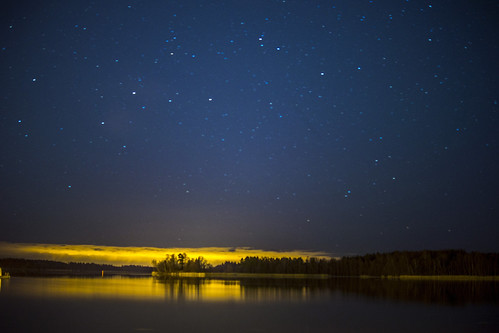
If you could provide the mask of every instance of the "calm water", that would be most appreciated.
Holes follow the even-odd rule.
[[[352,279],[317,280],[248,279],[236,280],[209,280],[187,279],[159,282],[150,278],[131,278],[123,277],[101,278],[71,278],[67,277],[35,278],[14,277],[9,280],[0,280],[0,332],[361,332],[499,332],[499,283],[487,282],[439,282],[370,280]]]

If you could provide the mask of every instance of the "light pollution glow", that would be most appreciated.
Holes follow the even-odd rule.
[[[81,262],[116,265],[141,265],[150,266],[153,260],[163,260],[167,254],[185,253],[191,258],[204,257],[211,265],[217,265],[227,261],[237,262],[248,256],[271,257],[279,258],[286,257],[306,259],[308,257],[331,259],[332,258],[328,253],[315,251],[301,251],[297,250],[289,251],[269,251],[249,248],[247,247],[214,247],[192,248],[168,248],[146,247],[127,247],[92,245],[39,244],[23,243],[16,243],[0,242],[0,258],[16,258],[59,261],[64,262]]]

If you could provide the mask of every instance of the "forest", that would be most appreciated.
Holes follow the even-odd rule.
[[[159,276],[180,272],[233,273],[288,274],[324,274],[332,276],[389,276],[412,275],[431,276],[446,275],[487,276],[499,276],[499,253],[467,252],[463,250],[444,250],[434,251],[427,250],[423,251],[399,251],[388,253],[378,253],[359,256],[349,256],[338,259],[298,258],[246,257],[237,262],[228,262],[215,266],[210,265],[203,257],[191,258],[185,253],[166,255],[164,260],[152,262],[152,267],[131,265],[123,266],[118,266],[89,263],[67,263],[44,260],[10,259],[0,259],[0,265],[4,272],[8,272],[13,276],[62,275],[100,275],[103,270],[106,275],[149,275],[153,272]]]
[[[399,251],[388,253],[378,253],[359,256],[344,257],[340,259],[292,258],[246,257],[237,262],[228,262],[212,267],[201,257],[192,260],[184,253],[177,255],[173,254],[167,255],[165,260],[153,263],[153,269],[160,274],[166,273],[185,272],[247,273],[292,274],[325,274],[333,276],[389,276],[412,275],[457,275],[480,276],[499,276],[499,253],[485,253],[473,252],[469,253],[463,250],[448,250],[432,251],[426,250],[424,251]]]
[[[35,260],[12,258],[7,258],[3,259],[0,259],[0,266],[5,272],[9,272],[11,276],[36,276],[59,275],[101,275],[103,270],[106,275],[150,275],[152,271],[152,267],[132,265],[117,266],[105,264],[87,263],[80,263],[72,262],[68,263],[46,260]]]

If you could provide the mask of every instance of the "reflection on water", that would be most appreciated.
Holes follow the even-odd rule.
[[[172,300],[191,301],[239,301],[243,300],[239,281],[230,281],[229,283],[225,283],[225,281],[217,280],[185,279],[172,279],[170,280],[158,282],[164,288],[163,292],[166,299]]]
[[[60,277],[42,278],[14,277],[2,282],[0,293],[0,332],[25,332],[82,333],[91,332],[102,333],[147,331],[154,332],[236,332],[247,333],[262,332],[313,333],[346,332],[388,333],[451,332],[455,333],[480,332],[499,332],[499,302],[497,282],[398,281],[374,279],[336,279],[316,280],[294,279],[247,279],[231,280],[188,278],[159,281],[152,278],[108,277],[102,278]]]
[[[190,278],[161,280],[149,278],[116,277],[103,278],[59,277],[43,278],[13,278],[4,281],[0,280],[0,296],[17,296],[37,298],[119,299],[161,301],[210,302],[299,302],[326,299],[341,295],[345,297],[354,295],[377,299],[384,299],[434,304],[458,305],[473,303],[499,303],[499,283],[480,281],[408,281],[373,279],[249,279],[230,280]]]
[[[155,288],[152,278],[128,278],[117,276],[118,277],[102,278],[59,277],[45,278],[36,278],[20,277],[12,278],[8,286],[2,290],[2,294],[43,298],[58,298],[62,297],[73,298],[112,298],[135,299],[164,299],[163,288]]]
[[[337,282],[336,287],[345,294],[356,295],[362,295],[374,299],[383,299],[410,302],[417,302],[429,304],[460,305],[474,303],[499,303],[499,283],[495,281],[452,281],[430,280],[398,280],[376,279],[344,279]]]
[[[202,301],[215,302],[219,301],[240,302],[254,301],[301,300],[306,299],[310,292],[305,283],[297,288],[287,288],[285,284],[280,285],[256,287],[250,284],[246,286],[241,280],[184,279],[156,280],[152,278],[135,278],[116,276],[108,278],[54,277],[46,278],[29,278],[25,277],[13,278],[11,284],[2,290],[0,295],[11,295],[44,298],[80,298],[93,299],[97,298],[118,299],[153,300],[194,301]]]
[[[226,280],[190,279],[173,279],[159,282],[165,286],[165,294],[168,299],[192,301],[219,301],[242,302],[259,302],[286,301],[302,301],[310,298],[312,294],[312,290],[307,285],[302,279],[301,284],[298,288],[289,288],[285,285],[283,280],[271,287],[265,285],[260,283],[266,280],[257,279],[261,282],[256,284],[249,283],[248,281],[255,283],[257,280]]]

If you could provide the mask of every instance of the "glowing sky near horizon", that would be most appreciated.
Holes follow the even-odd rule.
[[[227,261],[239,262],[243,258],[247,256],[272,257],[288,257],[295,258],[302,257],[305,261],[306,257],[324,258],[328,259],[332,257],[328,254],[323,252],[305,251],[270,251],[248,248],[225,248],[221,247],[191,248],[166,248],[144,247],[126,247],[91,245],[44,244],[33,244],[0,242],[0,258],[21,258],[28,259],[49,260],[67,262],[86,262],[103,264],[122,265],[140,265],[151,266],[152,260],[163,260],[167,254],[174,254],[185,253],[191,258],[204,257],[211,265],[217,265]]]
[[[340,255],[405,250],[461,248],[470,251],[499,251],[499,48],[498,1],[332,0],[171,0],[41,1],[5,0],[0,8],[0,241],[15,243],[96,244],[125,247],[190,248],[213,247],[272,249],[311,249]]]

